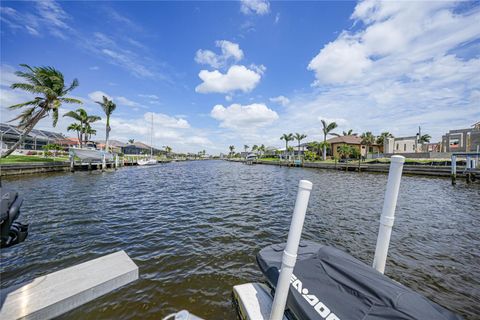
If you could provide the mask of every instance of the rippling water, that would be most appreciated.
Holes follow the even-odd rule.
[[[387,175],[257,165],[251,166],[220,161],[201,161],[165,164],[153,167],[124,168],[115,172],[85,172],[17,177],[3,180],[4,186],[18,190],[25,198],[21,220],[30,222],[30,235],[23,244],[1,251],[1,286],[5,287],[94,258],[119,250],[125,250],[140,268],[140,280],[68,313],[63,319],[135,319],[158,319],[170,313],[184,308],[206,319],[236,319],[231,297],[232,285],[263,280],[255,262],[255,253],[270,243],[285,241],[294,204],[298,179],[309,179],[314,185],[302,238],[335,246],[344,250],[368,264],[372,262]],[[453,188],[446,179],[403,176],[386,274],[442,305],[470,319],[478,318],[480,311],[480,188],[478,184],[468,186],[461,182]]]

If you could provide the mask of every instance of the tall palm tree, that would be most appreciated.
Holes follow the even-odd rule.
[[[100,105],[102,108],[106,116],[106,128],[105,147],[105,151],[107,151],[108,153],[109,147],[109,134],[111,130],[110,123],[110,117],[113,112],[116,108],[116,104],[111,100],[109,100],[106,96],[102,96],[103,100],[102,102],[96,101],[96,103]]]
[[[305,139],[308,136],[305,134],[295,133],[294,137],[295,141],[296,139],[298,143],[298,155],[300,155],[300,148],[301,140]]]
[[[323,145],[323,153],[322,158],[325,162],[326,158],[326,153],[327,147],[326,143],[328,133],[329,134],[333,135],[335,134],[330,131],[332,131],[339,126],[334,122],[328,123],[324,120],[322,118],[321,122],[323,127],[322,130],[324,136]]]
[[[266,148],[264,144],[262,144],[262,145],[258,147],[258,149],[260,153],[260,156],[261,158],[266,150]]]
[[[382,146],[383,146],[386,139],[390,138],[394,138],[394,137],[391,133],[387,132],[383,132],[377,137],[376,142],[376,143]]]
[[[418,141],[423,144],[424,143],[429,143],[431,139],[431,136],[429,134],[425,134],[420,136]]]
[[[371,133],[373,132],[364,132],[366,133],[362,133],[360,137],[361,137],[361,144],[367,146],[366,155],[368,155],[369,149],[374,143],[375,145],[376,137]]]
[[[231,145],[229,146],[230,154],[230,158],[234,152],[235,148],[235,146]]]
[[[84,127],[83,131],[85,136],[86,141],[90,141],[92,135],[96,135],[97,131],[94,129],[88,124]]]
[[[244,150],[246,154],[247,152],[250,147],[248,145],[244,145]]]
[[[168,157],[170,153],[172,150],[172,148],[168,146],[163,147],[165,148],[166,156]]]
[[[72,103],[81,104],[83,103],[79,100],[65,96],[79,85],[78,80],[74,79],[68,88],[65,84],[64,77],[62,73],[52,67],[31,67],[25,64],[19,65],[27,70],[14,72],[16,75],[28,81],[24,83],[12,83],[11,89],[21,89],[30,93],[37,95],[33,100],[26,102],[10,106],[9,109],[18,109],[26,107],[26,109],[13,119],[9,121],[19,120],[18,126],[22,131],[17,142],[1,156],[3,158],[8,156],[22,144],[27,136],[39,121],[47,116],[52,112],[53,122],[54,128],[58,120],[59,108],[62,103]]]
[[[77,123],[72,123],[67,127],[67,131],[76,131],[77,135],[78,142],[80,143],[81,139],[81,133],[83,129],[81,125]]]
[[[81,128],[82,126],[82,131],[80,137],[80,145],[83,146],[83,143],[87,141],[88,139],[87,127],[89,127],[91,123],[92,123],[102,119],[101,118],[97,116],[88,115],[86,111],[84,109],[80,108],[75,111],[69,111],[62,116],[66,117],[64,116],[70,117],[80,122]]]
[[[134,144],[135,140],[136,139],[130,139],[128,140],[129,144]]]
[[[258,151],[259,148],[258,145],[257,146],[256,144],[252,146],[252,152],[254,152]]]
[[[285,141],[285,151],[287,154],[288,150],[288,143],[289,141],[293,141],[294,139],[294,137],[292,133],[288,133],[290,134],[283,134],[280,138],[280,139]]]
[[[343,130],[342,135],[335,133],[331,133],[332,135],[337,136],[352,136],[350,135],[357,136],[358,134],[359,133],[355,133],[354,134],[353,129],[349,129],[348,131],[344,131]]]

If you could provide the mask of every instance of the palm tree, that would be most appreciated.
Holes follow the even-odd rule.
[[[352,147],[346,144],[342,144],[342,145],[338,147],[338,154],[339,154],[341,158],[348,158],[352,152]]]
[[[230,154],[229,152],[230,158],[234,152],[235,148],[235,146],[231,145],[229,146]]]
[[[96,135],[97,131],[94,129],[88,124],[84,127],[83,133],[84,131],[86,141],[90,141],[92,135]]]
[[[361,139],[361,144],[367,146],[366,155],[368,155],[369,149],[375,142],[376,140],[375,136],[371,133],[373,132],[365,132],[360,136],[362,140]]]
[[[429,134],[425,134],[420,136],[418,141],[420,141],[418,142],[422,144],[425,143],[429,143],[431,139],[431,136]]]
[[[262,144],[262,145],[258,147],[258,151],[260,152],[260,157],[262,157],[264,152],[266,151],[266,148],[264,144]]]
[[[111,130],[110,123],[110,117],[113,112],[116,108],[116,104],[111,100],[110,100],[105,96],[103,96],[103,101],[101,102],[96,101],[96,103],[100,105],[102,108],[106,116],[106,128],[105,147],[105,151],[107,151],[108,153],[109,147],[109,134]]]
[[[248,145],[244,145],[244,150],[246,154],[247,152],[250,147]]]
[[[298,143],[298,155],[300,155],[300,148],[301,140],[305,139],[308,136],[304,134],[295,133],[294,137],[295,141],[296,139]]]
[[[72,123],[67,127],[67,131],[76,131],[77,135],[77,140],[78,138],[79,143],[81,143],[81,136],[82,128],[80,124],[76,123]]]
[[[327,135],[329,134],[333,135],[334,133],[330,132],[339,126],[334,122],[330,123],[328,123],[322,119],[321,122],[323,126],[322,130],[324,137],[323,144],[324,142],[323,149],[323,155],[322,157],[324,162],[326,160],[326,156],[327,144],[326,146]]]
[[[129,144],[134,144],[135,140],[136,139],[130,139],[128,140]]]
[[[288,133],[290,134],[283,134],[280,138],[280,139],[285,141],[285,151],[287,154],[288,150],[288,143],[289,141],[293,141],[294,139],[294,137],[292,133]]]
[[[259,149],[258,144],[257,146],[256,144],[252,146],[252,152],[254,152],[258,151],[258,147]]]
[[[165,148],[166,156],[168,157],[170,153],[172,150],[172,148],[168,146],[163,147]]]
[[[97,116],[92,116],[87,114],[87,113],[84,109],[80,108],[75,111],[69,111],[62,116],[66,117],[64,116],[70,117],[80,122],[82,129],[80,137],[80,146],[84,146],[82,144],[88,140],[88,135],[90,135],[86,132],[88,127],[90,127],[90,124],[99,120],[101,120],[101,118]]]
[[[354,134],[353,129],[349,129],[348,131],[344,131],[343,130],[342,135],[334,133],[330,133],[333,135],[338,136],[352,136],[350,135],[357,136],[358,134],[359,133],[355,133]]]
[[[394,138],[394,137],[391,133],[387,132],[383,132],[377,137],[376,142],[376,143],[382,146],[383,146],[386,139],[390,138]]]
[[[308,144],[310,145],[308,145],[320,158],[320,156],[322,145],[320,142],[314,141]]]
[[[17,142],[11,148],[1,155],[2,158],[9,156],[14,151],[24,142],[26,137],[39,121],[49,115],[50,111],[52,112],[53,122],[53,127],[57,125],[59,108],[62,103],[72,103],[81,104],[83,103],[79,100],[65,96],[79,85],[78,80],[74,79],[70,85],[66,88],[63,74],[52,67],[31,67],[25,64],[19,64],[26,69],[26,72],[20,71],[14,72],[17,76],[25,79],[27,83],[12,83],[11,89],[21,89],[30,93],[38,95],[33,100],[26,102],[10,106],[9,109],[19,109],[24,107],[28,107],[11,121],[19,120],[18,126],[22,131]]]

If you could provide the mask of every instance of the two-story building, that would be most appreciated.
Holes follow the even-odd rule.
[[[472,128],[462,129],[458,129],[450,130],[449,132],[442,136],[441,149],[442,152],[470,152],[477,151],[477,148],[480,148],[480,122],[478,122],[474,124],[473,123]]]

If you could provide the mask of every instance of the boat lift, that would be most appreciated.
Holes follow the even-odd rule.
[[[406,318],[428,318],[461,319],[456,315],[396,282],[383,275],[386,262],[405,157],[397,155],[391,157],[391,161],[373,264],[372,268],[343,252],[334,248],[311,242],[300,243],[301,234],[312,185],[310,181],[302,180],[299,184],[297,197],[286,244],[275,244],[262,249],[257,256],[257,261],[269,284],[273,289],[261,283],[250,283],[234,286],[233,290],[241,318],[247,320],[286,320],[286,306],[288,297],[289,314],[300,319],[308,319],[312,318],[330,320],[365,318],[373,312],[373,318],[391,317],[396,318],[402,314]],[[378,309],[374,311],[365,302],[371,298]],[[324,299],[328,299],[334,305],[328,305]],[[303,274],[303,280],[298,276]],[[295,275],[293,271],[296,264]],[[356,316],[350,312],[355,312]]]

